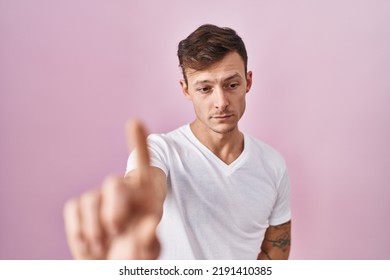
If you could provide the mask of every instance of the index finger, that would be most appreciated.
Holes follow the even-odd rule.
[[[141,122],[136,120],[132,120],[127,122],[126,129],[127,138],[129,150],[130,149],[135,146],[136,151],[137,163],[137,171],[141,179],[146,179],[150,165],[150,161],[149,152],[147,144],[147,137],[145,128]]]

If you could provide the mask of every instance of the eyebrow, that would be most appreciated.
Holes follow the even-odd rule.
[[[233,79],[238,78],[242,79],[241,75],[238,73],[236,73],[228,77],[223,80],[225,82]],[[209,80],[199,80],[194,83],[195,86],[201,84],[207,83],[211,83],[211,81]]]
[[[238,78],[242,79],[241,75],[237,73],[233,74],[233,75],[228,77],[225,79],[224,80],[225,82],[233,79]]]

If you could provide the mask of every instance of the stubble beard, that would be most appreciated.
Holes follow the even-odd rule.
[[[231,133],[236,129],[237,125],[236,123],[234,126],[230,127],[226,130],[219,130],[211,126],[208,127],[214,132],[218,134],[226,135],[227,134]]]

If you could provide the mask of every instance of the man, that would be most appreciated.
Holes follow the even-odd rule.
[[[290,189],[286,166],[282,157],[273,149],[239,130],[238,123],[245,110],[246,96],[252,86],[252,72],[247,70],[247,54],[243,41],[234,30],[210,25],[202,25],[179,44],[178,55],[183,74],[180,84],[185,97],[193,103],[196,117],[193,122],[166,134],[149,136],[147,144],[145,130],[139,122],[133,122],[128,125],[128,135],[137,148],[130,154],[125,178],[109,177],[102,186],[68,202],[64,212],[69,245],[74,257],[78,259],[154,259],[287,259],[289,255],[291,230]]]

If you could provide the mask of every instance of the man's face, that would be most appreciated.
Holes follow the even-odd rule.
[[[225,134],[234,131],[237,127],[238,122],[244,113],[246,104],[245,101],[246,94],[250,89],[252,82],[252,72],[245,73],[245,67],[242,58],[235,52],[230,52],[223,59],[204,70],[198,71],[191,69],[186,69],[187,78],[188,84],[182,79],[181,84],[185,96],[193,102],[198,124],[215,132],[221,134]]]

